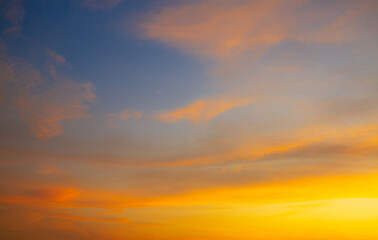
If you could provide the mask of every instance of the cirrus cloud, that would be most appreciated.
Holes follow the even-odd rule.
[[[182,120],[188,120],[195,123],[198,122],[204,122],[208,121],[216,116],[233,108],[242,106],[250,104],[252,100],[250,99],[235,100],[219,99],[212,99],[208,100],[199,100],[184,107],[170,111],[157,115],[158,119],[164,122],[176,122]]]

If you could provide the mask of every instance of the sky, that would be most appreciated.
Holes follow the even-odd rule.
[[[67,240],[193,240],[378,240],[378,45],[378,0],[190,0],[0,0],[0,238],[10,240]]]

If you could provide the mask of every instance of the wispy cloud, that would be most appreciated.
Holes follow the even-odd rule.
[[[21,30],[21,24],[25,17],[25,12],[23,4],[23,0],[6,0],[0,2],[0,6],[2,6],[4,10],[3,9],[4,13],[6,19],[7,19],[10,24],[10,26],[4,30],[5,35],[6,34],[19,33]]]
[[[47,52],[48,56],[56,63],[60,65],[62,65],[66,64],[66,59],[55,51],[49,48],[48,47]]]
[[[135,120],[140,118],[144,115],[143,113],[136,110],[130,109],[126,109],[121,112],[117,113],[113,113],[107,114],[108,119],[107,122],[107,123],[112,126],[116,125],[113,123],[117,120],[126,120],[133,119]]]
[[[59,74],[55,74],[49,78],[36,69],[29,63],[21,59],[15,60],[3,55],[0,61],[0,68],[2,72],[0,76],[3,86],[3,95],[10,109],[16,110],[19,114],[23,122],[29,127],[32,134],[38,138],[45,140],[61,134],[63,130],[62,124],[65,122],[90,116],[88,112],[89,106],[86,104],[94,101],[95,97],[93,92],[94,88],[91,83],[81,83],[63,75]],[[53,55],[61,61],[60,55]]]
[[[156,116],[159,120],[166,122],[176,122],[182,120],[188,120],[192,122],[205,122],[210,120],[216,116],[229,110],[233,108],[242,106],[250,104],[253,101],[250,99],[234,100],[230,99],[224,99],[219,98],[215,99],[205,100],[200,100],[188,105],[181,108],[166,112],[160,114]]]
[[[45,167],[43,168],[37,169],[37,172],[43,175],[63,175],[65,174],[64,171],[63,171],[56,167]]]
[[[32,133],[39,138],[45,140],[58,135],[61,134],[63,129],[61,124],[66,121],[89,117],[90,116],[88,112],[89,107],[85,103],[94,101],[93,87],[91,83],[80,83],[72,81],[68,81],[61,83],[56,83],[48,89],[42,92],[35,93],[29,91],[29,89],[20,93],[15,101],[14,108],[18,111],[21,116],[23,121],[29,126]]]
[[[267,1],[222,1],[211,0],[209,1],[192,1],[165,7],[148,16],[146,20],[140,24],[141,34],[143,38],[156,40],[181,50],[189,54],[212,59],[222,59],[238,56],[247,51],[254,51],[259,52],[285,40],[292,40],[308,42],[342,42],[356,37],[356,26],[351,23],[369,9],[370,1],[362,1],[359,5],[349,1],[342,5],[334,4],[320,5],[318,11],[306,10],[307,1],[283,1],[279,0]]]

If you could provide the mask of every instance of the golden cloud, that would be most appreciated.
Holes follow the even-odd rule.
[[[157,115],[158,119],[164,122],[176,122],[182,120],[188,120],[195,123],[200,122],[204,122],[208,121],[216,116],[229,110],[233,108],[248,105],[253,101],[251,99],[235,100],[231,100],[223,99],[217,98],[219,99],[204,100],[200,100],[181,108],[171,111],[170,111]]]

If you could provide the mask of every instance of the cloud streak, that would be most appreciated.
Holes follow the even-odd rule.
[[[217,98],[219,99],[203,100],[199,100],[195,102],[181,108],[166,112],[160,114],[155,117],[164,122],[175,122],[183,120],[187,120],[193,122],[193,123],[206,122],[210,120],[220,114],[230,110],[233,108],[238,107],[244,106],[249,104],[253,101],[250,99],[236,100],[232,100]]]

